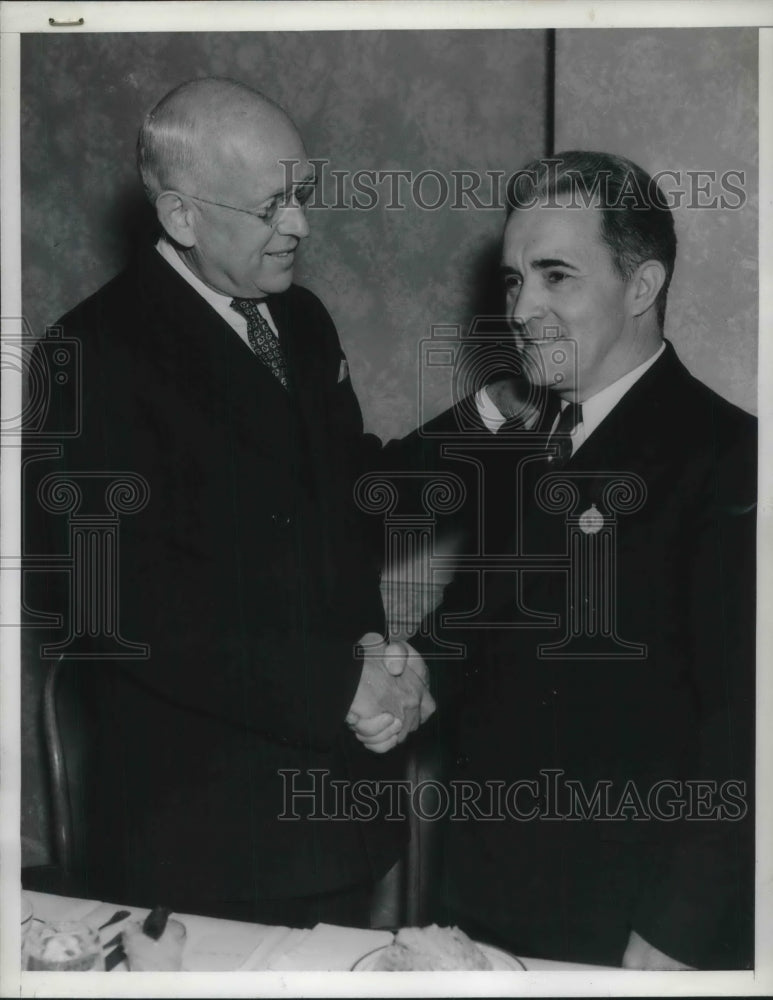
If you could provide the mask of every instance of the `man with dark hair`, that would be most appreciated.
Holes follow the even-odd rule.
[[[400,742],[434,709],[420,657],[386,644],[377,568],[368,551],[352,490],[367,450],[359,407],[334,325],[319,300],[292,282],[296,252],[309,231],[304,209],[314,178],[300,135],[286,113],[261,95],[234,80],[199,79],[171,91],[148,115],[140,133],[138,166],[163,232],[124,272],[62,319],[60,327],[80,344],[82,372],[58,394],[46,432],[59,446],[26,466],[28,553],[63,556],[68,550],[66,504],[40,506],[37,484],[54,481],[84,501],[72,516],[105,515],[98,498],[126,473],[144,500],[121,520],[118,548],[81,563],[85,586],[62,595],[49,573],[39,610],[63,614],[68,634],[41,636],[77,659],[99,750],[88,765],[82,893],[147,906],[159,901],[178,910],[298,926],[327,922],[367,925],[370,889],[398,858],[404,833],[399,823],[336,815],[332,783],[400,777],[400,755],[373,758],[361,744],[380,753]],[[66,436],[81,408],[80,435]],[[359,743],[345,720],[359,722]],[[116,619],[99,615],[112,604]]]
[[[644,969],[739,968],[753,962],[753,773],[754,727],[756,421],[690,376],[663,335],[665,303],[676,251],[673,220],[650,176],[628,160],[600,153],[569,152],[528,166],[514,178],[501,260],[508,314],[525,379],[502,380],[477,394],[485,415],[476,432],[469,424],[476,407],[457,407],[424,432],[427,449],[443,427],[453,442],[445,469],[479,469],[471,542],[426,636],[413,640],[430,662],[440,708],[437,716],[451,787],[466,789],[444,829],[445,850],[435,918],[523,955]],[[448,654],[456,643],[463,657]]]
[[[578,208],[593,206],[597,197],[600,214],[600,239],[609,251],[614,268],[627,281],[641,262],[649,258],[660,260],[666,274],[656,300],[657,319],[662,330],[668,293],[676,257],[676,240],[673,217],[657,184],[641,167],[624,157],[585,151],[568,151],[555,158],[534,161],[513,175],[508,184],[507,200],[508,216],[516,209],[537,205],[540,200],[556,207]]]

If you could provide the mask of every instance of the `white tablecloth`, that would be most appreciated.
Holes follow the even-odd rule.
[[[232,921],[197,915],[174,914],[186,927],[187,935],[183,958],[183,969],[187,971],[246,971],[269,970],[294,971],[348,971],[364,955],[391,942],[392,932],[318,924],[313,931]],[[131,915],[118,923],[113,924],[99,932],[104,946],[119,934],[131,919],[144,919],[149,910],[90,900],[85,900],[27,891],[25,895],[30,900],[35,918],[46,921],[67,920],[82,921],[96,929],[111,918],[117,910],[128,910]],[[598,967],[526,958],[521,961],[529,971],[584,971]]]

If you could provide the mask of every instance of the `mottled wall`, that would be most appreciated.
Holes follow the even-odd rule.
[[[37,334],[120,270],[133,245],[153,231],[153,215],[144,204],[134,170],[134,142],[141,117],[164,93],[186,78],[229,74],[259,88],[286,108],[301,129],[310,157],[330,159],[330,170],[437,170],[452,182],[451,171],[509,170],[545,149],[545,32],[376,32],[27,35],[22,40],[23,293],[25,314]],[[380,187],[380,201],[372,210],[310,210],[312,235],[303,248],[296,279],[319,293],[338,325],[369,428],[388,438],[414,428],[418,417],[417,348],[434,323],[466,324],[479,303],[480,273],[499,237],[501,211],[454,209],[452,196],[436,210],[423,210],[404,196],[405,210],[387,210],[389,187]],[[38,674],[24,672],[23,823],[27,860],[43,857],[45,816],[39,745],[34,738],[39,690]],[[429,387],[425,417],[449,403],[448,380],[435,379]],[[426,202],[437,201],[438,188],[429,179],[420,191]],[[485,204],[492,196],[484,184],[478,195]],[[336,202],[333,178],[325,188]]]
[[[693,373],[736,404],[756,413],[756,374],[758,319],[757,223],[758,203],[758,153],[757,124],[758,50],[756,29],[567,30],[557,32],[555,149],[584,148],[604,150],[627,156],[652,173],[663,170],[682,171],[682,187],[689,191],[692,182],[684,177],[685,171],[744,171],[746,203],[741,210],[702,207],[674,209],[679,249],[666,320],[666,332]],[[697,195],[702,206],[713,201],[713,192]],[[665,191],[676,190],[675,179],[664,178]],[[713,189],[721,197],[721,186]]]
[[[330,160],[324,179],[324,197],[335,205],[351,203],[351,189],[339,200],[332,170],[435,170],[449,180],[449,197],[441,207],[426,211],[412,202],[409,183],[399,182],[405,210],[388,210],[390,184],[379,186],[379,202],[372,210],[310,209],[311,236],[303,248],[296,279],[319,293],[338,325],[369,427],[386,437],[412,430],[417,418],[415,364],[417,344],[434,323],[465,322],[474,302],[477,262],[501,229],[500,210],[454,209],[452,171],[510,170],[544,149],[545,32],[373,32],[28,36],[23,39],[22,90],[24,301],[28,318],[37,332],[121,269],[132,242],[146,234],[151,216],[143,204],[133,165],[136,131],[145,111],[178,82],[201,75],[230,75],[257,87],[284,106],[299,126],[311,157]],[[438,200],[439,183],[428,177],[421,186],[420,195],[429,205]],[[437,412],[448,400],[438,388],[429,405]],[[482,202],[490,199],[487,184],[478,191]]]

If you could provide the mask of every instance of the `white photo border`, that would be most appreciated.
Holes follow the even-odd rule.
[[[760,214],[759,404],[761,457],[773,454],[773,107],[773,27],[773,2],[761,2],[609,2],[584,3],[577,0],[542,2],[420,2],[384,0],[377,2],[271,2],[256,3],[5,2],[0,4],[2,112],[2,316],[21,317],[21,233],[19,140],[20,116],[20,35],[41,32],[273,31],[286,30],[608,28],[759,26]],[[20,764],[20,641],[17,627],[0,627],[0,817],[0,922],[0,995],[115,996],[381,996],[604,995],[768,995],[773,989],[773,860],[770,849],[773,838],[773,729],[764,723],[773,719],[773,678],[764,668],[773,640],[773,590],[773,463],[760,462],[757,749],[757,964],[755,972],[635,973],[630,972],[578,973],[416,973],[356,975],[348,973],[195,973],[134,975],[121,973],[53,977],[35,973],[19,974]],[[20,447],[5,441],[0,458],[0,553],[19,552],[19,503]],[[0,563],[0,625],[19,620],[19,573],[11,561]],[[21,411],[20,372],[2,364],[2,415]],[[19,333],[3,319],[3,338]],[[66,26],[83,18],[83,26]]]

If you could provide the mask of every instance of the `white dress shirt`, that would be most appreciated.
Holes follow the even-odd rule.
[[[582,402],[582,420],[577,426],[572,435],[572,454],[575,453],[629,390],[659,358],[665,349],[665,343],[661,343],[660,348],[647,360],[599,392]],[[483,423],[494,435],[507,420],[493,402],[484,387],[476,395],[476,404]],[[560,418],[560,413],[555,419],[551,433]],[[561,406],[562,410],[567,406],[568,402],[562,400]]]
[[[161,255],[226,322],[249,347],[247,331],[247,320],[244,315],[231,307],[234,296],[224,294],[216,291],[207,285],[186,265],[170,242],[161,236],[155,247]],[[259,310],[268,323],[275,336],[279,335],[265,300],[257,304]]]

